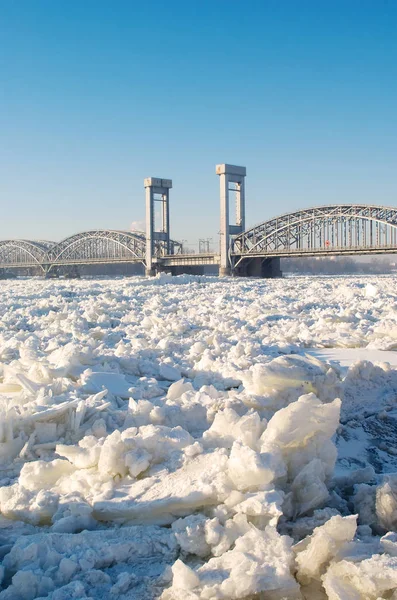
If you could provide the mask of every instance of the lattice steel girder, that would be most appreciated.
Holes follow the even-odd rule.
[[[6,268],[10,266],[39,266],[48,273],[54,265],[107,263],[132,262],[141,262],[145,265],[146,249],[146,241],[144,233],[109,230],[93,230],[71,236],[58,243],[44,241],[12,240],[0,241],[0,268]],[[170,249],[172,254],[181,253],[182,244],[170,239]],[[159,258],[164,255],[164,247],[160,242],[155,244],[155,257]]]
[[[15,264],[19,264],[25,266],[41,266],[45,260],[47,253],[47,251],[51,244],[51,242],[38,242],[27,240],[5,240],[0,242],[0,265]]]
[[[324,234],[326,232],[336,236],[340,233],[348,234],[350,242],[353,228],[355,228],[356,235],[360,236],[360,227],[364,232],[364,223],[371,222],[397,229],[397,209],[373,205],[327,205],[329,206],[316,207],[282,215],[273,219],[263,222],[238,236],[233,241],[231,247],[231,255],[240,256],[252,254],[262,254],[290,248],[304,238],[315,244],[321,240],[319,244],[325,244],[326,240]]]
[[[62,262],[84,261],[88,263],[92,260],[109,260],[109,262],[125,257],[133,258],[144,262],[145,258],[146,247],[145,238],[141,234],[133,232],[126,232],[110,230],[94,230],[74,235],[63,240],[50,249],[47,256],[48,263],[52,266]]]

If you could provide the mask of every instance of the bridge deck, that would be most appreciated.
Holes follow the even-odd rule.
[[[249,258],[273,258],[301,257],[306,256],[310,257],[321,256],[350,255],[363,255],[374,254],[397,253],[397,245],[386,245],[384,246],[369,246],[365,247],[361,246],[343,247],[315,248],[287,249],[280,249],[273,251],[266,250],[266,253],[260,252],[249,252],[245,254],[237,254],[232,253],[231,256]]]
[[[362,247],[362,246],[322,248],[280,249],[274,251],[258,252],[251,252],[242,255],[235,253],[230,254],[237,259],[267,258],[318,257],[348,255],[391,254],[397,253],[397,246],[393,245],[386,245],[381,247],[375,246]],[[129,257],[97,258],[83,258],[79,259],[75,258],[48,263],[29,262],[21,263],[12,262],[8,263],[0,263],[0,269],[25,268],[40,267],[45,268],[51,266],[66,266],[96,264],[133,264],[145,262],[143,258]],[[182,254],[168,255],[154,259],[154,264],[165,267],[182,266],[195,266],[220,265],[220,255],[213,253],[203,253],[201,254]]]
[[[178,266],[191,266],[214,265],[218,265],[220,262],[220,257],[218,254],[210,253],[204,253],[200,254],[184,254],[168,255],[156,260],[160,264],[165,267]]]

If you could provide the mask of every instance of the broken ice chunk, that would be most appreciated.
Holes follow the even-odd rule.
[[[397,587],[397,558],[384,555],[375,555],[357,563],[346,560],[344,560],[331,564],[322,579],[323,585],[329,600],[363,599],[373,600],[387,598],[395,598],[395,591]]]
[[[267,527],[265,531],[261,531],[252,526],[249,531],[237,539],[234,548],[218,557],[212,558],[206,563],[193,571],[200,581],[194,580],[194,595],[188,596],[189,590],[184,590],[184,596],[176,586],[178,578],[169,589],[164,591],[161,600],[203,599],[208,600],[237,600],[259,596],[289,600],[297,600],[301,597],[298,585],[291,573],[293,560],[291,545],[292,540],[285,536],[280,536],[275,528]]]
[[[163,472],[158,476],[148,477],[130,484],[126,483],[117,488],[112,499],[94,502],[94,516],[99,520],[137,523],[142,524],[148,523],[165,525],[171,523],[179,517],[188,515],[202,507],[216,505],[223,502],[231,492],[230,483],[226,473],[228,459],[221,450],[197,456],[175,471],[167,474]]]
[[[353,539],[357,528],[357,515],[343,517],[336,515],[330,519],[323,525],[315,529],[312,535],[295,545],[294,549],[297,554],[296,561],[298,568],[297,576],[300,582],[304,584],[310,583],[310,579],[320,579],[326,565],[335,556],[342,546]]]
[[[160,363],[160,367],[159,372],[160,378],[163,379],[170,381],[177,381],[181,379],[181,374],[179,370],[172,366],[166,363]]]
[[[50,462],[46,462],[42,460],[32,462],[24,464],[21,470],[18,484],[28,490],[32,490],[49,489],[55,485],[59,479],[74,472],[75,468],[69,461],[60,459],[55,459]]]
[[[244,494],[244,500],[232,506],[232,510],[246,515],[249,521],[253,523],[257,528],[263,529],[268,525],[276,526],[279,518],[283,513],[281,508],[284,498],[283,493],[275,490],[270,490]]]
[[[386,530],[395,530],[397,526],[397,474],[389,474],[384,476],[383,482],[376,488],[376,514],[379,524]]]
[[[185,590],[189,590],[193,589],[198,586],[200,582],[199,578],[195,572],[191,568],[185,565],[179,558],[174,564],[172,568],[173,578],[173,586],[180,589]]]
[[[286,474],[286,468],[280,456],[275,453],[264,453],[260,454],[249,447],[244,445],[239,441],[235,441],[232,447],[228,464],[228,472],[230,477],[238,490],[243,491],[257,488],[270,483],[275,479]]]
[[[122,398],[128,398],[132,397],[132,392],[130,392],[131,384],[128,383],[124,375],[110,372],[93,372],[89,369],[83,372],[81,379],[82,387],[83,391],[90,394],[94,394],[105,389],[115,396],[118,396]]]

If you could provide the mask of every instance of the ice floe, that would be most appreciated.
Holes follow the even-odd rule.
[[[0,600],[138,599],[187,600],[299,600],[384,600],[397,597],[397,359],[397,284],[394,277],[257,280],[163,275],[153,279],[70,281],[17,280],[0,282]]]

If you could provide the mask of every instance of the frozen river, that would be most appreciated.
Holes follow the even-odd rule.
[[[347,369],[353,364],[358,361],[370,361],[374,363],[387,363],[394,368],[397,367],[397,352],[393,350],[377,350],[365,348],[308,348],[307,352],[321,360],[328,362],[331,364],[335,363],[341,367]]]
[[[259,280],[164,275],[156,279],[80,280],[59,281],[21,280],[0,281],[0,556],[0,600],[113,600],[246,600],[250,599],[371,600],[397,598],[397,453],[397,279],[393,277],[336,277]]]

